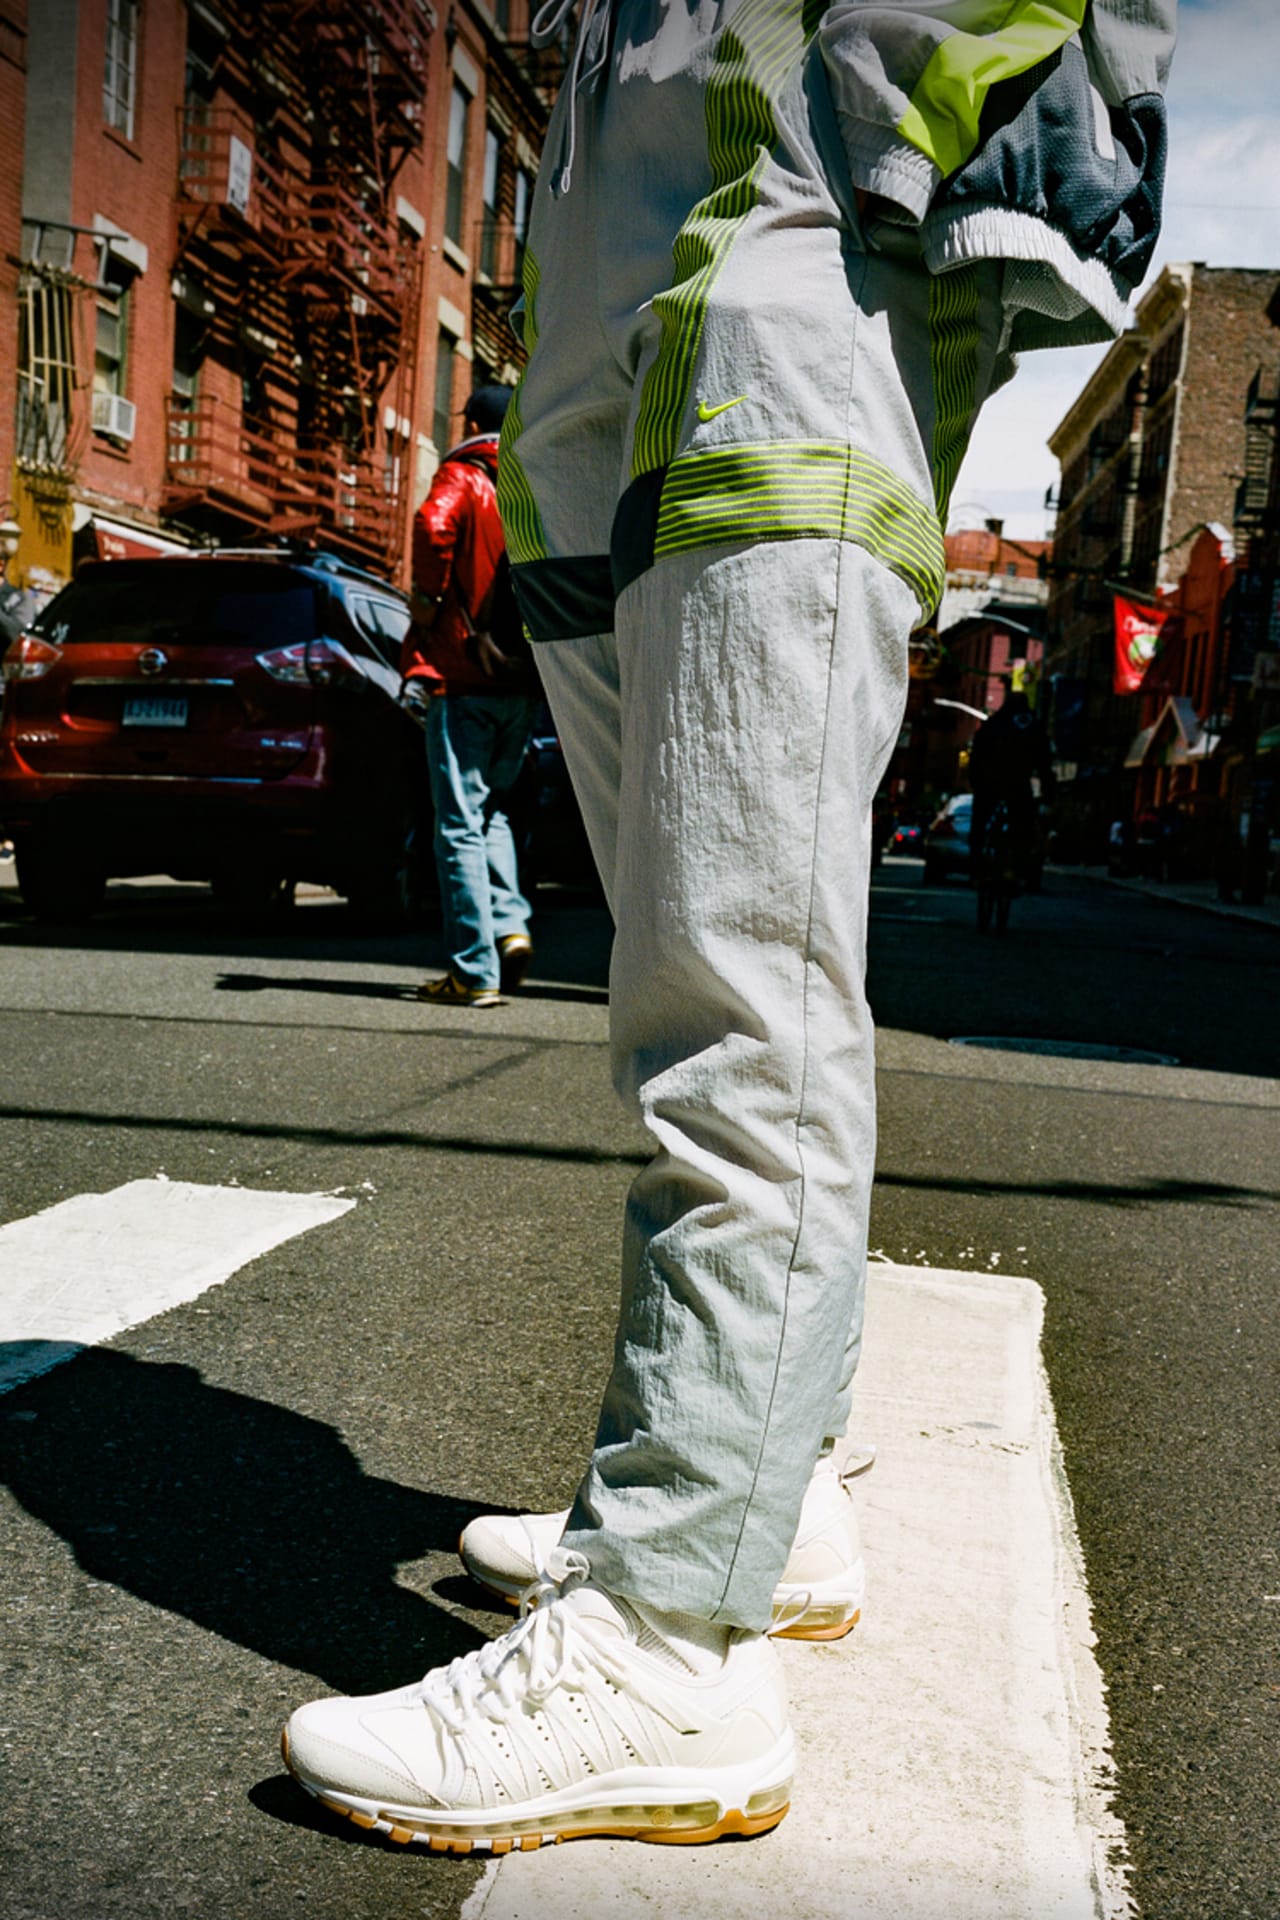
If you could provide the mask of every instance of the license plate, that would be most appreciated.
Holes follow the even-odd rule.
[[[180,697],[128,696],[124,703],[122,724],[127,727],[185,727],[188,719],[188,700]]]

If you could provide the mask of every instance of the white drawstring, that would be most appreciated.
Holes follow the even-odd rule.
[[[530,35],[535,45],[542,45],[553,38],[573,8],[577,0],[544,0],[544,4],[539,7],[530,22]]]
[[[527,1701],[539,1707],[563,1680],[572,1678],[588,1661],[615,1679],[622,1671],[615,1647],[593,1632],[590,1623],[568,1609],[549,1604],[586,1579],[590,1569],[584,1556],[563,1549],[552,1556],[556,1577],[542,1575],[522,1593],[520,1621],[506,1635],[428,1674],[421,1684],[421,1700],[452,1732],[460,1732],[466,1720],[478,1712],[497,1722]]]
[[[573,53],[567,78],[564,84],[568,91],[567,127],[562,135],[560,163],[551,180],[551,192],[559,198],[569,192],[576,149],[577,90],[594,79],[606,62],[608,35],[602,32],[598,50],[591,66],[584,69],[585,50],[593,21],[603,5],[607,8],[608,0],[582,0]],[[535,45],[543,45],[554,39],[578,0],[545,0],[531,21],[530,32]]]

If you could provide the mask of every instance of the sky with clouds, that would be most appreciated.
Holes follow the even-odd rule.
[[[1215,266],[1275,267],[1280,281],[1280,112],[1276,105],[1280,73],[1280,0],[1180,0],[1178,45],[1168,90],[1170,145],[1163,230],[1149,279],[1170,262],[1194,260]],[[1045,491],[1058,481],[1058,467],[1045,442],[1079,393],[1106,348],[1090,347],[1026,355],[1013,382],[991,401],[981,417],[953,497],[951,526],[980,524],[987,515],[1003,516],[1010,538],[1037,538],[1051,531],[1044,512]]]

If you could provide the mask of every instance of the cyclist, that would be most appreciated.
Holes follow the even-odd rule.
[[[1007,807],[1017,869],[1024,882],[1036,866],[1039,832],[1037,793],[1033,783],[1038,777],[1041,796],[1051,791],[1053,777],[1046,736],[1036,720],[1025,692],[1010,688],[1000,708],[981,724],[970,747],[969,778],[973,793],[970,846],[971,873],[977,882],[987,829],[1001,803]]]

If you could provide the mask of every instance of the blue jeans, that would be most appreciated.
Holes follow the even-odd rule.
[[[526,695],[444,695],[432,699],[427,713],[426,754],[435,818],[434,845],[450,971],[467,987],[496,988],[499,983],[498,940],[510,934],[527,932],[530,908],[519,887],[516,846],[504,805],[522,765],[534,725],[536,702]]]

